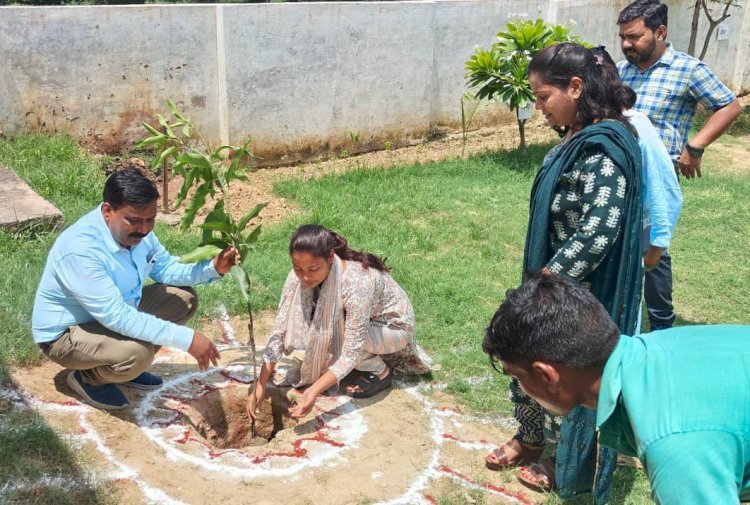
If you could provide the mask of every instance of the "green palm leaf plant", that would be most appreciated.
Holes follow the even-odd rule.
[[[213,148],[190,120],[177,107],[172,100],[167,101],[171,118],[157,115],[159,128],[146,123],[142,124],[151,135],[137,143],[136,147],[153,148],[157,155],[153,163],[154,168],[169,162],[174,172],[184,179],[175,201],[175,208],[187,202],[180,223],[180,231],[185,232],[191,228],[199,211],[208,205],[208,196],[214,200],[213,208],[198,227],[202,230],[201,241],[195,249],[181,257],[180,262],[189,263],[203,261],[214,257],[227,247],[232,246],[240,253],[240,264],[233,266],[230,271],[240,296],[247,310],[248,322],[248,346],[251,350],[254,374],[257,378],[256,348],[254,334],[252,307],[249,294],[250,278],[242,266],[261,231],[261,226],[252,224],[252,220],[257,217],[267,203],[259,203],[236,220],[227,210],[230,206],[230,184],[235,181],[249,182],[245,172],[249,160],[254,155],[248,150],[249,139],[241,145],[223,145]]]
[[[488,48],[477,47],[466,64],[468,88],[472,89],[476,98],[491,100],[496,98],[516,113],[520,139],[519,149],[524,153],[526,149],[525,134],[525,120],[518,112],[533,103],[535,98],[528,79],[528,64],[537,53],[548,46],[563,42],[574,42],[586,44],[572,34],[573,26],[563,25],[554,25],[537,20],[514,20],[505,25],[505,30],[497,33],[497,41]]]

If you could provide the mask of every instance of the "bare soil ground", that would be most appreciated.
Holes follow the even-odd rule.
[[[221,391],[226,398],[240,399],[246,395],[253,375],[247,348],[223,349],[221,366],[201,373],[188,354],[162,349],[152,370],[165,378],[162,388],[149,392],[123,388],[133,408],[110,414],[81,404],[67,386],[62,368],[49,362],[35,368],[19,369],[12,374],[20,401],[40,412],[92,467],[96,478],[107,481],[117,493],[116,503],[199,504],[203,503],[312,504],[400,503],[404,504],[437,503],[438,496],[458,496],[458,502],[471,502],[470,492],[483,492],[485,503],[538,503],[545,498],[524,488],[508,473],[491,472],[484,468],[483,456],[513,433],[511,420],[481,418],[465,414],[434,384],[413,385],[401,382],[392,390],[365,401],[336,395],[321,397],[312,413],[297,424],[288,424],[268,444],[222,449],[207,442],[191,420],[202,400]],[[223,415],[229,423],[239,415],[232,406],[212,414],[212,422],[221,429]],[[268,312],[259,318],[258,335],[266,334],[273,318]],[[222,338],[218,321],[209,330],[218,342]],[[241,329],[241,322],[234,318],[228,324]]]

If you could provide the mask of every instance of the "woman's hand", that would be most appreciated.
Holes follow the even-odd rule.
[[[257,407],[262,401],[264,399],[266,386],[275,368],[275,363],[269,363],[267,362],[262,365],[260,376],[255,382],[254,386],[248,397],[246,405],[246,412],[251,419],[255,419]]]
[[[294,418],[300,418],[306,416],[312,409],[318,396],[332,386],[338,382],[337,378],[329,369],[311,385],[303,393],[294,406],[289,409],[290,416]]]
[[[294,418],[301,418],[306,416],[312,409],[318,396],[311,386],[305,391],[297,401],[296,404],[289,409],[290,416]]]
[[[246,405],[247,414],[251,419],[255,419],[257,406],[263,401],[265,393],[265,385],[260,383],[260,381],[258,381],[253,388],[248,397]]]

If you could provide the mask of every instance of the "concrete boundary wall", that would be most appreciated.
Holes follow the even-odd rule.
[[[0,7],[0,127],[7,135],[31,130],[66,132],[105,151],[116,151],[144,135],[141,121],[155,121],[155,113],[164,112],[166,98],[174,98],[212,142],[241,142],[246,136],[254,137],[254,150],[269,164],[416,142],[439,130],[460,128],[459,98],[464,91],[464,63],[476,45],[488,46],[511,14],[561,23],[576,22],[576,32],[591,42],[605,44],[617,60],[620,56],[615,19],[627,0],[441,0],[407,2],[290,3],[286,4],[39,7]],[[713,40],[706,61],[734,90],[750,89],[750,7],[732,10],[727,41]],[[690,22],[689,0],[670,1],[670,38],[678,49],[686,48]],[[512,119],[498,107],[486,108],[482,120]]]

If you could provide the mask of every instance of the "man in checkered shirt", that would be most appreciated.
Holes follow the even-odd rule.
[[[688,179],[701,176],[701,157],[705,148],[721,135],[742,111],[736,96],[700,60],[676,50],[666,41],[667,31],[668,8],[658,0],[636,0],[620,12],[618,19],[621,48],[627,60],[617,64],[623,82],[634,89],[638,97],[634,109],[647,115],[658,131],[678,171]],[[644,293],[652,331],[672,327],[675,317],[672,304],[672,283],[671,258],[664,249],[657,268],[646,271]],[[688,136],[698,102],[713,113],[701,130],[689,140]]]

